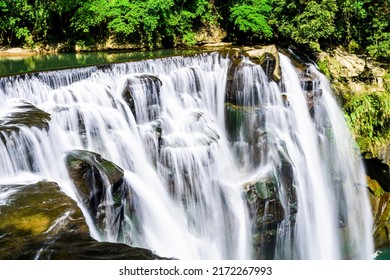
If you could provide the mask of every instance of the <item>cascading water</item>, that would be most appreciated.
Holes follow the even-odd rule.
[[[234,92],[237,96],[237,104],[225,104],[227,78],[231,60],[214,53],[188,57],[176,57],[114,65],[100,69],[93,67],[77,70],[43,73],[31,76],[3,78],[0,82],[0,154],[0,205],[7,203],[7,199],[29,182],[43,179],[57,182],[65,193],[77,201],[87,220],[93,237],[100,241],[120,242],[151,249],[158,255],[183,259],[248,259],[252,258],[311,259],[370,258],[372,251],[370,210],[365,192],[364,172],[339,109],[333,99],[326,79],[313,67],[309,70],[320,78],[310,94],[317,93],[311,109],[296,73],[287,57],[280,55],[283,77],[281,85],[269,81],[261,67],[244,58],[234,72]],[[81,197],[76,183],[70,179],[69,158],[81,155],[84,161],[95,165],[84,179],[104,187],[103,197],[95,209]],[[105,163],[97,163],[98,154],[125,170],[123,178],[115,184],[109,173],[104,176]],[[20,113],[39,115],[40,122],[29,116],[20,123]],[[119,189],[121,193],[120,204],[116,196]],[[103,222],[97,220],[104,211]],[[11,184],[20,186],[13,190]]]

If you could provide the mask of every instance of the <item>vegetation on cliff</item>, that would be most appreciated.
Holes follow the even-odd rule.
[[[42,0],[0,0],[0,46],[15,46],[40,47],[59,42],[65,50],[72,50],[76,46],[96,47],[109,41],[117,43],[131,43],[147,48],[170,47],[181,45],[192,45],[206,41],[204,36],[197,36],[199,32],[214,33],[218,30],[224,30],[229,35],[224,39],[247,43],[270,42],[288,42],[300,45],[313,50],[323,49],[330,46],[342,45],[351,52],[367,52],[376,59],[390,60],[390,2],[386,0],[256,0],[197,0],[193,1],[181,0],[73,0],[69,1],[61,0],[56,1]],[[224,36],[217,36],[220,41]]]

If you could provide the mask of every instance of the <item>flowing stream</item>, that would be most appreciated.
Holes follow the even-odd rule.
[[[315,78],[308,89],[288,58],[280,53],[282,79],[279,84],[269,80],[261,67],[243,58],[234,70],[233,89],[237,104],[225,103],[229,70],[232,66],[232,59],[216,53],[184,57],[175,57],[117,64],[105,68],[92,67],[2,78],[0,84],[0,206],[24,185],[44,179],[58,183],[62,191],[77,201],[87,220],[92,237],[100,241],[121,242],[134,246],[148,248],[160,256],[184,259],[241,259],[264,258],[287,259],[370,259],[373,252],[371,212],[366,192],[365,172],[340,110],[334,99],[327,79],[312,66],[304,74]],[[96,153],[124,169],[123,187],[126,191],[122,200],[124,206],[121,221],[116,223],[117,216],[112,192],[107,191],[104,199],[106,223],[103,229],[97,225],[70,178],[64,158],[67,153],[76,150],[84,150]],[[46,117],[46,122],[40,123],[32,116]],[[112,188],[109,179],[102,178],[107,189]]]

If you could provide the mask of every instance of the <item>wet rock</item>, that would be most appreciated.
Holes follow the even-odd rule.
[[[261,154],[261,150],[265,147],[259,142],[261,142],[263,130],[261,129],[264,125],[264,118],[263,111],[257,107],[236,105],[229,103],[225,103],[225,122],[229,141],[237,144],[236,147],[241,146],[241,151],[236,152],[237,162],[241,161],[240,157],[244,156],[244,157],[248,156],[254,167],[259,165]]]
[[[277,82],[279,82],[281,78],[281,73],[279,57],[278,51],[275,45],[268,45],[270,46],[265,46],[258,49],[250,50],[243,53],[250,58],[256,63],[261,65],[268,78]]]
[[[81,211],[74,200],[62,192],[56,183],[44,181],[25,186],[6,186],[18,189],[15,193],[11,195],[6,204],[0,204],[0,259],[6,260],[17,259],[132,259],[155,259],[160,258],[148,250],[139,248],[133,248],[124,244],[99,242],[91,238],[88,227]]]
[[[89,211],[96,225],[101,232],[105,232],[108,228],[115,228],[119,238],[121,226],[124,216],[124,204],[131,204],[129,190],[129,186],[125,185],[123,180],[124,170],[110,161],[103,159],[99,154],[83,150],[72,150],[66,155],[65,160],[69,175],[77,189],[79,195]],[[113,213],[114,217],[107,219],[108,213]]]
[[[228,102],[232,104],[237,104],[237,96],[236,87],[235,85],[237,81],[236,80],[235,73],[238,66],[242,61],[243,57],[240,53],[240,50],[238,50],[229,56],[231,60],[231,63],[227,73],[226,91],[226,95],[225,99],[227,103]]]
[[[16,102],[6,109],[6,113],[2,112],[3,114],[0,119],[0,138],[4,141],[2,133],[6,135],[14,131],[17,132],[19,131],[21,127],[36,127],[40,129],[49,130],[49,123],[51,119],[50,114],[38,108],[34,105],[27,101],[23,100]]]
[[[275,251],[276,235],[279,225],[286,219],[285,214],[286,212],[281,202],[278,192],[279,184],[275,177],[266,177],[254,182],[250,182],[244,185],[244,193],[248,206],[252,227],[252,243],[256,260],[257,259],[273,259]],[[287,218],[292,222],[295,216],[291,215],[292,216]]]
[[[154,75],[143,74],[143,75],[134,76],[128,79],[127,83],[125,85],[123,90],[122,95],[124,99],[130,108],[138,124],[141,121],[145,121],[145,117],[149,120],[156,120],[159,115],[159,105],[160,101],[159,99],[160,89],[162,85],[162,81],[158,77]],[[143,111],[145,111],[147,116],[143,116]]]

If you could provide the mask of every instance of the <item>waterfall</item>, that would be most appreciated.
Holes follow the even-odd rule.
[[[185,57],[175,57],[118,64],[100,68],[95,67],[39,73],[35,75],[8,77],[0,80],[0,205],[6,204],[9,197],[31,181],[46,180],[57,182],[63,191],[77,202],[85,217],[93,238],[99,241],[122,242],[132,246],[148,248],[160,256],[184,259],[241,259],[264,258],[289,259],[368,259],[373,252],[370,210],[366,192],[364,170],[338,105],[334,100],[327,79],[312,66],[307,72],[317,77],[311,89],[306,89],[288,58],[280,54],[283,80],[278,84],[268,79],[261,67],[244,58],[235,69],[233,91],[237,97],[236,104],[225,103],[228,73],[232,66],[232,59],[214,53]],[[68,155],[77,155],[81,150],[90,152],[88,159],[83,153],[83,159],[92,162],[99,156],[114,163],[123,171],[123,178],[114,185],[109,173],[104,175],[104,165],[99,163],[84,177],[97,185],[102,184],[106,190],[96,212],[104,211],[104,222],[97,222],[96,215],[82,197],[67,165]],[[121,190],[120,208],[116,196],[117,188]]]

